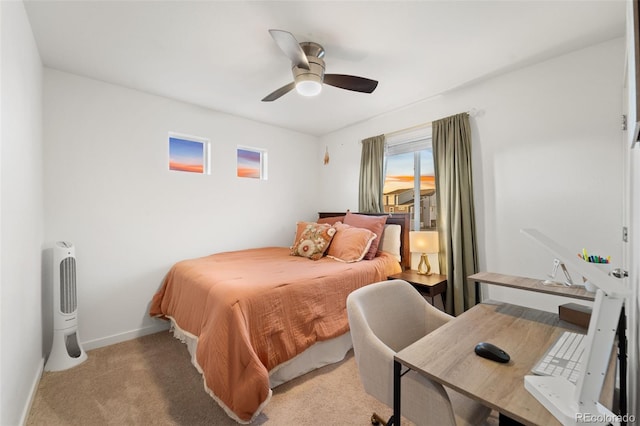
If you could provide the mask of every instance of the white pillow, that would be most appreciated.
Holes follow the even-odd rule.
[[[401,240],[401,226],[397,224],[385,224],[380,244],[379,249],[392,255],[401,263],[401,254],[400,250]]]

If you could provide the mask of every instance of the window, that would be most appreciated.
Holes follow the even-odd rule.
[[[192,136],[182,135],[175,133],[169,133],[169,170],[176,171],[206,174],[210,174],[210,148],[208,139]]]
[[[263,180],[267,180],[267,152],[261,149],[242,147],[237,147],[237,177],[250,178]]]
[[[435,189],[435,174],[431,138],[431,126],[429,126],[387,135],[385,143],[385,180],[383,190],[383,196],[385,212],[394,213],[411,213],[411,230],[427,230],[436,228],[436,215],[437,209]]]

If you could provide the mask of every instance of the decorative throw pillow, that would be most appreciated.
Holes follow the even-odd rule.
[[[358,214],[347,212],[345,217],[344,224],[360,228],[370,229],[377,237],[372,243],[364,259],[369,260],[373,259],[377,255],[378,248],[387,218],[387,215],[379,216],[373,216]]]
[[[300,221],[296,223],[296,231],[295,236],[293,241],[293,245],[295,245],[298,241],[308,225],[313,225],[317,223],[313,222],[310,222]]]
[[[354,227],[338,222],[334,224],[336,232],[327,252],[327,257],[347,263],[361,261],[368,251],[372,243],[376,238],[376,234],[367,229]]]
[[[315,260],[320,259],[328,247],[336,231],[331,225],[325,224],[321,224],[310,222],[297,222],[297,228],[296,239],[290,253],[292,255],[306,257]]]

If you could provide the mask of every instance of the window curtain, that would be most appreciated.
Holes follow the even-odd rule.
[[[433,150],[436,181],[436,193],[438,208],[438,227],[441,250],[439,260],[441,274],[448,275],[448,284],[446,296],[446,311],[454,315],[459,315],[479,302],[476,283],[467,283],[467,276],[477,272],[477,247],[473,196],[471,146],[471,135],[468,113],[462,113],[433,122]]]
[[[384,145],[385,139],[384,135],[380,135],[362,140],[362,149],[359,188],[359,212],[368,213],[381,213],[384,211],[383,206],[384,164]]]

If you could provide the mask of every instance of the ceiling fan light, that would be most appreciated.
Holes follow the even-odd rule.
[[[320,82],[312,80],[302,80],[297,82],[296,83],[296,90],[300,95],[309,97],[314,96],[320,94],[322,89],[322,85]]]

